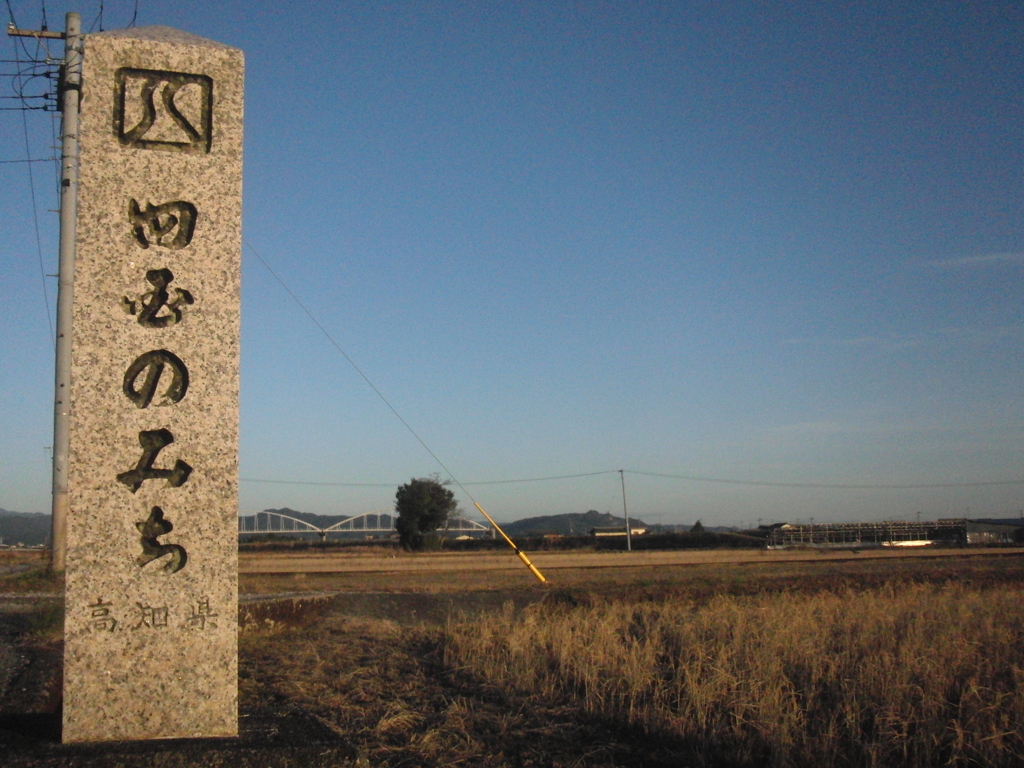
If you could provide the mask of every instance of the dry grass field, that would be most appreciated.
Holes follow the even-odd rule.
[[[344,591],[342,612],[329,615],[317,627],[345,641],[307,642],[300,650],[280,648],[303,673],[277,678],[276,687],[343,733],[355,734],[372,765],[774,765],[779,766],[1024,765],[1024,587],[1024,559],[1020,550],[875,551],[857,553],[781,552],[539,553],[536,560],[553,584],[540,588],[511,556],[494,553],[384,557],[364,554],[346,566],[343,557],[266,556],[243,564],[243,585],[254,592]],[[359,663],[347,668],[355,641]]]
[[[564,601],[448,624],[445,639],[445,665],[466,670],[494,684],[572,704],[593,715],[655,736],[676,738],[691,761],[702,765],[851,766],[1021,765],[1024,753],[1024,587],[983,588],[902,583],[858,592],[851,588],[808,594],[782,593],[749,597],[717,596],[700,607],[685,599]]]
[[[39,666],[59,658],[59,626],[42,607],[31,616],[32,597],[61,586],[38,571],[39,560],[0,558],[0,592],[18,609],[6,636],[25,668],[13,671],[0,695],[0,752],[17,768],[117,765],[394,766],[753,766],[1024,765],[1024,551],[1006,549],[826,554],[809,552],[541,553],[536,559],[553,584],[540,586],[510,553],[398,555],[382,552],[346,556],[243,555],[241,584],[248,623],[240,639],[240,697],[244,743],[230,755],[223,747],[147,746],[145,756],[124,745],[87,753],[3,735],[5,713],[43,712],[60,705]],[[273,723],[277,741],[252,742]],[[41,689],[19,694],[15,689],[34,678]]]
[[[873,583],[889,574],[907,570],[923,574],[934,568],[938,577],[952,566],[954,570],[976,558],[997,563],[1024,554],[1024,549],[920,549],[872,549],[856,551],[794,550],[699,550],[624,552],[571,551],[529,553],[532,560],[549,580],[549,588],[610,588],[696,582],[705,577],[715,582],[786,578],[790,573],[797,577],[843,573],[860,574]],[[252,595],[312,591],[358,591],[463,592],[500,589],[526,589],[538,585],[511,551],[415,553],[381,549],[286,552],[240,552],[241,591]]]

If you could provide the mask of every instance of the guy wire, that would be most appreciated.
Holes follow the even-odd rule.
[[[504,532],[476,500],[468,490],[418,434],[337,342],[289,287],[284,282],[248,241],[243,238],[243,242],[323,334],[328,340],[367,384],[416,440],[462,491],[495,529],[513,549],[519,558],[542,583],[546,583],[546,579]]]

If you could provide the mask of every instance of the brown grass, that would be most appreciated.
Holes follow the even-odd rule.
[[[0,550],[0,594],[27,594],[58,592],[63,589],[63,578],[49,574],[47,570],[49,559],[48,551],[40,550],[14,549],[16,550]]]
[[[766,555],[739,562],[714,554],[652,568],[615,553],[611,564],[579,554],[549,572],[554,589],[539,588],[513,557],[511,569],[487,569],[494,559],[435,555],[409,557],[428,566],[410,570],[338,570],[304,573],[301,560],[289,572],[242,574],[242,592],[289,596],[239,609],[247,630],[240,638],[242,712],[249,718],[313,718],[359,752],[358,766],[557,766],[647,768],[696,764],[741,766],[1024,765],[1022,704],[1024,560],[1017,549],[880,558],[803,553],[802,559]],[[7,606],[22,612],[29,593],[60,590],[36,561],[0,559],[0,593],[22,593]],[[449,610],[473,610],[472,618],[444,621]],[[346,592],[328,602],[311,592]]]
[[[511,590],[542,592],[560,588],[579,588],[603,593],[660,594],[681,589],[687,594],[741,594],[768,589],[838,588],[845,585],[878,586],[897,578],[933,581],[969,578],[980,584],[1024,578],[1024,560],[1019,549],[980,549],[970,550],[937,550],[909,552],[746,552],[586,553],[541,553],[534,558],[550,581],[543,589],[512,553],[421,554],[392,558],[319,558],[293,555],[282,561],[241,555],[240,588],[246,594],[289,594],[305,592],[440,592],[456,594],[470,591]],[[667,560],[652,564],[653,556],[663,556]],[[267,572],[270,567],[281,568],[279,572]]]
[[[645,768],[677,765],[673,758],[646,749],[633,755],[634,742],[593,719],[580,716],[579,708],[488,685],[445,668],[442,658],[443,637],[439,629],[402,627],[388,620],[332,616],[300,632],[291,630],[241,636],[241,707],[245,711],[294,709],[311,715],[356,747],[357,766],[410,767],[486,766],[492,768],[520,766]]]
[[[952,585],[906,584],[867,590],[713,598],[701,607],[684,601],[581,600],[579,596],[546,602],[517,615],[512,612],[448,626],[445,663],[469,671],[494,684],[542,694],[547,700],[574,704],[610,722],[625,723],[652,735],[677,738],[697,763],[789,766],[972,765],[1020,765],[1024,760],[1024,590],[1014,586],[986,590]]]
[[[337,599],[328,613],[306,628],[242,636],[243,707],[258,710],[261,700],[310,713],[355,744],[365,766],[633,766],[722,765],[835,766],[981,764],[1022,764],[1020,687],[1021,589],[1024,561],[1018,554],[991,552],[985,557],[771,560],[743,564],[700,563],[655,571],[602,568],[558,571],[563,588],[537,591],[525,574],[437,570],[413,574],[311,573],[299,581],[326,590],[343,583],[355,593]],[[418,625],[416,616],[443,621],[443,612],[425,610],[430,603],[476,606],[473,616],[443,624]],[[292,574],[244,576],[264,581],[263,588],[294,585]],[[478,601],[456,594],[476,584]]]

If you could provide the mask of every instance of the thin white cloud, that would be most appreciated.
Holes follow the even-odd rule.
[[[1018,325],[995,325],[987,327],[953,327],[936,329],[938,334],[948,340],[973,345],[989,345],[1006,339],[1019,338],[1024,335],[1024,326]]]
[[[925,262],[930,266],[941,268],[968,268],[1009,265],[1024,265],[1024,253],[1009,252],[944,259]]]
[[[904,334],[900,335],[879,336],[863,335],[841,339],[826,339],[792,338],[783,340],[783,344],[796,346],[831,347],[875,348],[890,352],[896,352],[919,346],[926,341],[920,334]]]
[[[838,341],[841,345],[864,348],[877,348],[889,352],[896,352],[919,346],[925,341],[919,334],[904,334],[902,335],[891,335],[883,337],[864,335]]]
[[[845,338],[824,339],[796,338],[785,339],[781,342],[786,345],[825,348],[840,348],[876,349],[886,352],[899,352],[931,344],[985,346],[1007,339],[1016,339],[1024,336],[1024,325],[1005,325],[981,326],[946,327],[924,332],[875,336],[866,334]]]
[[[816,420],[789,423],[768,427],[769,432],[793,435],[828,435],[842,433],[850,431],[849,426],[834,421]]]

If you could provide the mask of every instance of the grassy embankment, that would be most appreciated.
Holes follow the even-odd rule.
[[[1024,590],[1014,586],[980,589],[961,586],[908,583],[869,589],[715,597],[701,605],[679,600],[573,599],[537,605],[516,616],[512,611],[447,626],[445,664],[468,671],[496,685],[532,692],[550,700],[574,704],[597,716],[660,737],[677,739],[681,753],[707,765],[850,766],[1021,765],[1024,754]]]

